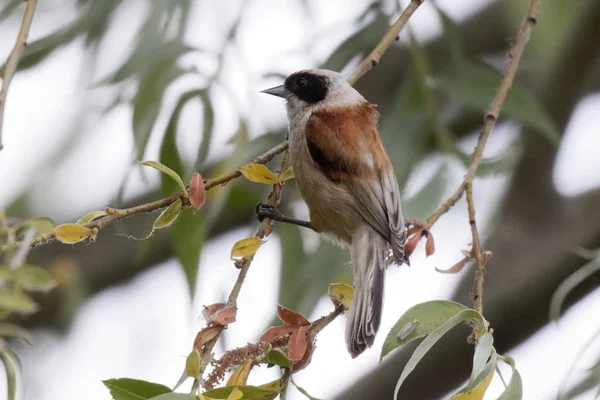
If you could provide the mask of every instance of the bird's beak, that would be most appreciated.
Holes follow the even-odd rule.
[[[286,98],[285,93],[285,89],[284,85],[279,85],[281,86],[278,86],[261,91],[261,93],[264,93],[272,95],[283,98]]]

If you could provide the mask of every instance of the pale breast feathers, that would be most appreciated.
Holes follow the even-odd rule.
[[[380,140],[376,127],[378,115],[372,105],[365,103],[350,107],[338,108],[334,111],[320,110],[313,112],[306,125],[306,141],[310,156],[328,178],[347,189],[356,203],[357,210],[366,221],[390,243],[394,254],[400,262],[404,259],[405,228],[400,201],[400,193],[393,168]]]

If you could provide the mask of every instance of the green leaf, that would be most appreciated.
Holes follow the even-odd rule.
[[[552,297],[549,310],[549,316],[550,320],[559,320],[562,305],[569,293],[576,287],[598,271],[600,270],[600,258],[596,258],[578,269],[564,280],[555,291]]]
[[[14,352],[6,342],[0,339],[0,359],[3,363],[6,375],[8,398],[8,400],[16,400],[17,386],[18,377],[20,373],[21,369],[20,363],[18,358]]]
[[[199,148],[198,155],[194,164],[194,170],[199,170],[202,165],[205,161],[209,151],[214,129],[214,117],[215,115],[213,105],[210,99],[209,92],[205,91],[201,94],[203,105],[204,114],[203,121],[202,139]]]
[[[296,388],[299,391],[306,397],[310,400],[321,400],[317,398],[310,395],[305,389],[301,387],[294,381],[293,376],[290,377],[292,383]]]
[[[230,258],[233,260],[237,258],[246,257],[255,254],[258,249],[261,245],[265,243],[259,238],[254,236],[249,238],[241,239],[235,243],[231,250]]]
[[[493,374],[497,364],[497,355],[495,349],[492,348],[492,352],[490,360],[484,366],[477,376],[456,392],[451,399],[453,400],[462,394],[468,394],[475,397],[472,399],[481,399],[485,393],[493,376]],[[476,397],[479,391],[480,396]]]
[[[393,350],[414,340],[427,336],[435,331],[449,320],[461,312],[468,309],[466,306],[455,302],[442,300],[436,300],[418,304],[410,308],[402,315],[389,332],[383,344],[380,358],[381,359]],[[408,334],[405,332],[410,329]]]
[[[194,400],[196,399],[188,394],[180,393],[166,393],[168,394],[164,394],[154,397],[153,397],[149,400]]]
[[[9,290],[4,288],[0,288],[0,309],[4,309],[9,311],[18,313],[23,314],[30,314],[37,311],[38,307],[35,301],[27,295],[21,291]]]
[[[274,348],[267,352],[264,358],[265,362],[276,365],[286,368],[291,369],[291,361],[287,357],[287,356],[280,348]]]
[[[185,371],[189,377],[197,378],[199,374],[200,366],[200,355],[198,351],[194,347],[186,359],[185,367]]]
[[[512,371],[512,375],[508,385],[504,392],[499,396],[497,400],[522,400],[522,379],[519,373],[516,369],[514,360],[510,357],[506,356],[499,356],[500,359],[510,365]]]
[[[444,165],[437,170],[429,182],[426,183],[420,190],[405,201],[403,207],[405,214],[417,219],[422,220],[426,219],[439,205],[442,201],[442,197],[448,184],[448,168]]]
[[[169,226],[176,220],[180,213],[182,207],[182,203],[181,199],[178,199],[175,201],[164,210],[160,214],[153,224],[153,231],[156,230],[165,228]]]
[[[34,228],[38,234],[41,234],[53,232],[56,226],[55,222],[51,219],[46,217],[36,217],[38,218],[33,218],[23,221],[22,225],[27,228]]]
[[[186,73],[186,71],[176,65],[176,58],[167,59],[161,58],[154,63],[140,81],[139,85],[139,89],[133,100],[133,117],[132,121],[136,147],[137,151],[136,158],[142,158],[152,130],[159,114],[164,94],[167,88],[172,82]],[[159,46],[156,51],[162,51]]]
[[[24,340],[27,344],[31,345],[33,341],[33,336],[25,329],[17,325],[9,323],[4,323],[0,322],[0,337],[7,338],[12,338]]]
[[[477,377],[485,367],[489,358],[492,353],[494,339],[491,333],[487,332],[482,335],[477,344],[475,350],[474,355],[472,372],[468,383],[473,383]]]
[[[201,251],[206,238],[205,212],[200,210],[195,213],[189,212],[184,213],[183,216],[176,221],[171,230],[171,234],[175,249],[176,254],[183,268],[187,280],[191,295],[193,295],[195,290],[199,266]]]
[[[443,336],[452,328],[461,322],[468,321],[476,323],[479,327],[484,327],[486,323],[482,315],[474,309],[464,309],[456,314],[427,336],[418,346],[405,366],[395,388],[394,395],[394,400],[398,399],[398,393],[402,384],[408,376],[415,368],[416,366],[437,341]]]
[[[244,385],[245,386],[228,386],[207,391],[201,394],[205,396],[214,399],[226,399],[232,391],[236,388],[240,390],[243,394],[243,399],[254,400],[271,400],[275,399],[278,395],[278,391],[266,389],[261,387]]]
[[[171,390],[167,387],[163,385],[146,381],[127,378],[121,378],[119,379],[111,379],[103,381],[104,385],[109,389],[114,400],[144,400],[153,398],[162,394],[171,393]]]
[[[18,284],[22,289],[29,291],[48,291],[54,288],[56,284],[51,274],[46,269],[32,265],[22,265],[15,270]]]
[[[10,16],[13,11],[18,8],[19,5],[23,4],[22,0],[8,0],[2,10],[0,10],[0,21],[2,21],[8,17],[9,16]]]
[[[437,75],[442,87],[451,95],[462,100],[481,112],[486,112],[494,97],[496,88],[500,85],[501,77],[499,72],[486,65],[466,60],[460,67],[452,67],[444,69]],[[517,83],[514,83],[504,102],[501,114],[518,120],[537,129],[546,136],[551,143],[556,144],[560,141],[561,134],[555,123],[547,112],[541,106],[529,91]]]
[[[76,224],[84,225],[108,214],[104,211],[93,211],[88,213],[77,220]]]
[[[341,70],[354,58],[364,52],[371,51],[380,40],[388,27],[388,19],[383,13],[378,13],[376,17],[371,22],[360,29],[355,33],[346,39],[328,58],[323,64],[321,68],[337,71]]]
[[[187,196],[187,191],[186,186],[183,182],[180,176],[174,171],[170,168],[159,162],[155,161],[145,161],[143,162],[139,162],[143,165],[152,167],[166,174],[172,178],[180,187],[182,192]]]
[[[453,64],[457,65],[461,64],[464,59],[464,54],[458,28],[455,22],[446,14],[438,7],[436,5],[436,8],[441,20],[443,29],[443,35],[449,50],[451,61]]]

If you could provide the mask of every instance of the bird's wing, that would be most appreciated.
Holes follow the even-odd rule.
[[[334,111],[324,110],[315,111],[308,120],[306,127],[306,139],[309,152],[314,161],[328,178],[341,185],[345,186],[354,199],[359,213],[374,229],[390,242],[394,254],[399,261],[404,260],[405,227],[400,202],[400,192],[393,168],[380,140],[376,127],[377,113],[371,105],[366,103],[351,107],[346,107]]]

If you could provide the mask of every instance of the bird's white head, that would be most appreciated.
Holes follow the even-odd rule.
[[[296,72],[290,75],[285,81],[283,85],[274,87],[261,92],[284,98],[287,102],[288,114],[303,114],[306,112],[329,107],[341,107],[350,106],[365,102],[364,97],[350,85],[343,74],[334,71],[318,69],[311,69]]]

